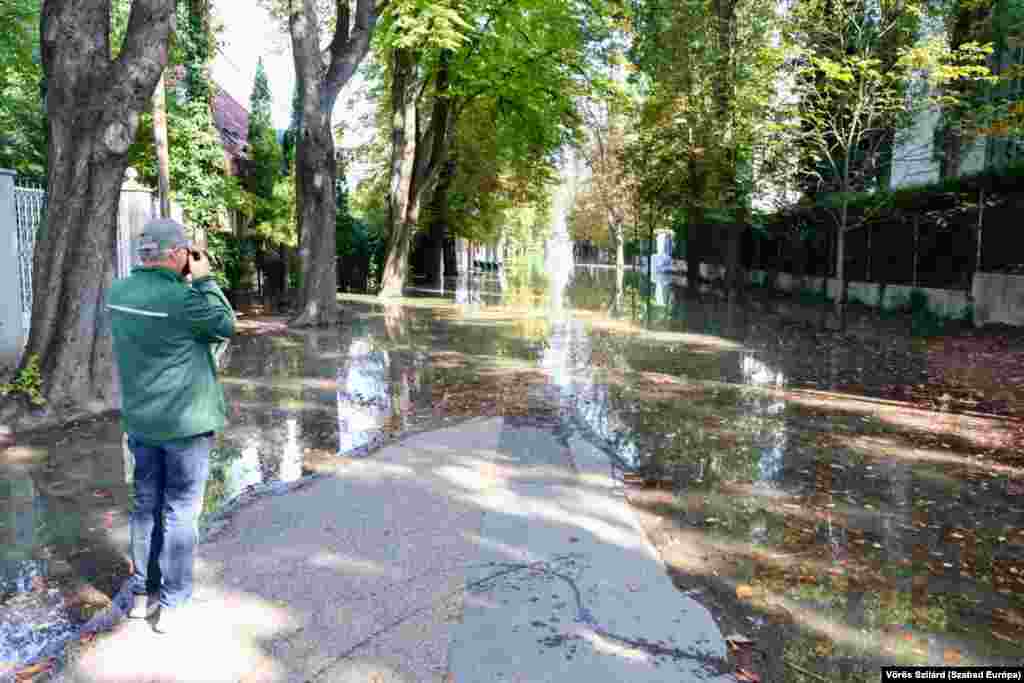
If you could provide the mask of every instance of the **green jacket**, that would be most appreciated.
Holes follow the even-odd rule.
[[[202,278],[189,285],[181,275],[163,267],[134,268],[131,276],[115,282],[109,291],[108,304],[111,314],[114,352],[122,391],[122,421],[125,431],[144,441],[161,442],[222,430],[226,422],[226,407],[223,390],[218,381],[213,345],[225,343],[235,333],[235,313],[213,278]]]

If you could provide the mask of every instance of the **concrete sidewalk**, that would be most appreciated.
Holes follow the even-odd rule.
[[[286,495],[260,500],[238,511],[227,529],[200,549],[194,607],[186,629],[170,635],[156,634],[147,621],[124,621],[68,666],[59,678],[73,683],[183,681],[202,683],[238,682],[545,681],[629,682],[734,680],[718,673],[726,647],[708,611],[675,589],[612,479],[607,457],[580,439],[563,448],[548,432],[507,426],[499,418],[408,438],[363,460],[344,460],[335,474]]]

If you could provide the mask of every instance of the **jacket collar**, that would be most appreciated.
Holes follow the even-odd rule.
[[[163,266],[141,266],[133,268],[133,273],[152,273],[156,275],[183,283],[185,283],[185,278],[178,272]]]

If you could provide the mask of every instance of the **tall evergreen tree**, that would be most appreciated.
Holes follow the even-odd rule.
[[[281,164],[281,152],[272,123],[272,96],[269,81],[261,58],[257,66],[250,102],[248,137],[250,156],[250,173],[247,180],[248,190],[262,199],[272,199],[275,183],[280,174]]]

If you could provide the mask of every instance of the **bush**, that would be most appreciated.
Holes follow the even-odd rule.
[[[0,395],[4,396],[15,395],[21,395],[27,398],[32,405],[41,406],[46,404],[46,400],[42,394],[42,378],[39,366],[39,356],[34,354],[30,358],[25,367],[18,373],[13,382],[0,385]]]

